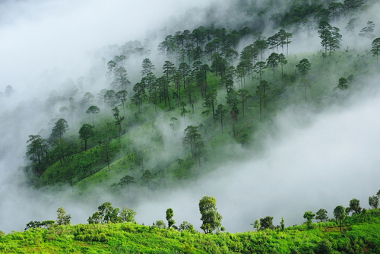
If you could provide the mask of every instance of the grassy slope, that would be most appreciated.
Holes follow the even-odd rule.
[[[316,253],[321,241],[326,240],[330,243],[335,253],[380,253],[380,240],[378,236],[380,229],[380,209],[367,211],[366,219],[361,215],[354,215],[347,218],[341,234],[336,223],[332,222],[313,224],[314,229],[307,229],[305,225],[289,227],[284,230],[267,230],[256,232],[207,234],[186,231],[180,232],[173,229],[162,229],[130,223],[112,224],[84,225],[80,224],[72,226],[57,226],[47,229],[33,229],[23,232],[16,232],[0,237],[0,252],[5,253],[301,253],[310,253],[311,249]]]
[[[237,137],[232,137],[231,125],[230,120],[225,121],[225,133],[221,135],[219,121],[213,122],[210,116],[199,116],[202,109],[202,105],[199,99],[195,106],[195,115],[188,114],[188,119],[197,121],[205,126],[204,132],[208,135],[207,146],[207,170],[212,170],[222,163],[228,160],[241,158],[242,156],[226,149],[225,146],[240,141],[252,140],[253,134],[265,128],[270,123],[270,119],[286,106],[293,105],[306,106],[306,102],[322,110],[326,105],[337,102],[337,94],[334,90],[340,77],[347,77],[352,74],[357,79],[368,74],[368,67],[375,62],[370,56],[358,55],[351,52],[337,52],[331,58],[323,59],[321,55],[311,54],[301,54],[289,56],[289,62],[284,69],[286,78],[281,78],[280,68],[274,79],[271,69],[266,71],[263,78],[271,82],[271,88],[269,92],[270,101],[263,111],[264,123],[258,122],[258,104],[255,98],[248,100],[245,111],[245,118],[239,117],[237,125]],[[132,160],[128,160],[129,151],[121,155],[111,164],[111,173],[106,166],[98,172],[76,183],[79,188],[83,190],[87,187],[95,186],[100,183],[108,185],[117,182],[123,176],[127,174],[139,177],[141,173],[136,173],[138,166]],[[155,180],[157,185],[160,186],[161,178],[165,178],[166,182],[173,183],[180,179],[190,179],[198,176],[203,171],[198,168],[198,163],[184,153],[182,158],[185,162],[180,166],[174,157],[168,160],[165,165],[161,165],[154,168],[145,168],[157,173],[157,168],[165,170],[165,174],[158,174]],[[153,107],[146,107],[145,112],[147,121],[141,121],[137,128],[133,128],[123,136],[122,143],[134,137],[143,136],[151,136],[152,129],[152,123],[155,119]],[[299,85],[299,77],[294,80],[295,65],[303,58],[308,58],[312,65],[312,69],[306,78],[309,80],[310,88],[307,89],[307,102],[304,98],[304,88]],[[152,141],[152,147],[146,148],[147,160],[152,156],[157,156],[163,147]],[[175,116],[180,119],[179,108],[168,111],[164,111],[161,116],[169,122],[170,117]],[[254,95],[258,82],[247,77],[247,89]],[[224,90],[222,87],[219,91],[219,102],[224,102]],[[47,172],[58,171],[60,166],[57,162],[53,167],[49,168]],[[255,135],[254,144],[260,144],[260,135]],[[75,156],[81,156],[85,161],[87,155],[83,153]],[[86,153],[91,154],[96,147]],[[159,138],[160,132],[155,137]]]

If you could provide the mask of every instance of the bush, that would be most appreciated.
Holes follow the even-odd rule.
[[[328,254],[332,253],[333,249],[332,250],[332,246],[330,242],[326,240],[322,240],[324,241],[319,242],[316,248],[315,253],[320,254]]]

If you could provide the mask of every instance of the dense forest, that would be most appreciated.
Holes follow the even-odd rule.
[[[231,234],[222,224],[222,215],[217,211],[215,197],[204,196],[199,202],[202,234],[189,222],[175,223],[173,208],[166,209],[166,222],[158,220],[151,225],[138,225],[133,217],[140,212],[132,209],[142,198],[177,190],[210,175],[231,161],[241,161],[262,154],[267,133],[272,130],[274,119],[284,108],[300,107],[322,112],[333,106],[347,103],[354,94],[366,88],[365,80],[379,72],[380,37],[374,20],[366,20],[371,9],[377,7],[378,1],[363,0],[325,1],[258,1],[241,0],[232,3],[227,12],[241,16],[241,21],[232,24],[227,17],[223,22],[211,13],[201,26],[186,28],[184,24],[176,24],[181,30],[162,35],[162,40],[156,44],[149,41],[129,41],[122,45],[109,45],[96,54],[96,67],[86,75],[68,78],[61,86],[52,90],[43,104],[43,112],[51,119],[49,123],[41,123],[41,130],[26,137],[25,166],[21,168],[30,189],[58,194],[64,193],[75,200],[97,202],[100,194],[123,198],[127,207],[114,208],[110,202],[103,203],[87,220],[88,224],[70,225],[71,217],[63,207],[58,208],[56,220],[34,221],[26,222],[25,231],[6,234],[0,231],[0,250],[6,253],[20,252],[79,253],[289,253],[380,253],[380,245],[377,235],[379,231],[379,205],[380,191],[368,198],[369,209],[361,207],[359,199],[351,199],[348,206],[337,205],[329,219],[325,209],[304,212],[302,225],[286,226],[284,218],[276,226],[271,216],[252,218],[253,232]],[[17,88],[8,84],[0,99],[13,97]],[[310,37],[319,44],[318,50],[311,49],[302,42]],[[352,47],[353,41],[361,46]],[[212,13],[214,6],[205,12]]]

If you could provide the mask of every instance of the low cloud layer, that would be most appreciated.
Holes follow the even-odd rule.
[[[307,211],[315,212],[321,208],[328,210],[328,216],[333,217],[332,211],[338,205],[348,206],[349,200],[359,198],[362,206],[368,208],[368,196],[373,195],[380,189],[380,156],[380,121],[377,115],[380,109],[380,94],[372,95],[367,91],[355,96],[368,99],[361,100],[349,100],[350,106],[327,108],[324,113],[312,114],[302,110],[287,109],[276,117],[273,128],[276,132],[266,138],[263,154],[250,154],[254,159],[243,162],[231,162],[184,190],[162,196],[154,202],[150,201],[138,207],[140,222],[150,223],[157,218],[163,219],[167,208],[174,208],[176,222],[188,221],[200,226],[198,204],[203,195],[216,196],[218,209],[223,217],[222,224],[230,231],[242,231],[251,230],[254,220],[268,216],[274,216],[274,224],[278,226],[283,216],[287,225],[301,224],[303,213]]]

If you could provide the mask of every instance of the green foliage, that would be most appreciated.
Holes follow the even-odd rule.
[[[213,197],[205,196],[200,200],[199,205],[199,210],[201,214],[201,219],[202,223],[201,228],[206,234],[211,233],[215,230],[219,231],[219,229],[221,225],[222,216],[217,212],[216,203],[216,199]]]
[[[70,214],[66,214],[66,212],[64,208],[63,207],[59,207],[61,208],[58,208],[57,213],[57,218],[56,223],[59,225],[68,225],[70,224],[71,216]]]
[[[87,143],[88,139],[89,139],[94,136],[93,126],[92,126],[88,124],[83,124],[79,131],[80,140],[81,138],[85,143],[85,152],[87,149]]]
[[[123,207],[121,211],[120,212],[120,218],[122,222],[135,222],[135,220],[134,218],[137,213],[132,209],[124,207]]]
[[[369,204],[373,209],[377,209],[379,205],[379,197],[374,195],[375,196],[370,196],[369,199]]]
[[[343,206],[339,205],[341,206],[337,206],[334,210],[333,213],[336,220],[340,222],[340,230],[341,232],[342,222],[346,217],[348,215],[346,214],[346,210]]]
[[[274,228],[273,221],[273,217],[269,216],[264,217],[266,218],[260,218],[260,223],[259,223],[261,231],[262,230],[268,229],[272,229]],[[257,226],[256,223],[255,221],[255,226]]]
[[[350,221],[350,226],[346,227],[345,238],[340,233],[335,223],[318,223],[318,227],[313,230],[304,230],[305,226],[289,227],[282,231],[268,230],[256,232],[234,233],[225,232],[217,234],[205,234],[190,230],[191,226],[182,227],[181,231],[163,229],[165,225],[164,221],[158,222],[158,226],[152,227],[129,223],[61,225],[55,225],[45,228],[37,228],[22,232],[13,232],[6,235],[0,233],[0,253],[35,253],[37,248],[41,253],[64,253],[68,252],[77,253],[87,252],[92,253],[173,253],[293,253],[314,253],[318,254],[333,253],[377,253],[380,246],[378,235],[380,228],[380,211],[371,209],[370,214],[371,221],[361,222]],[[350,219],[356,219],[358,215],[353,215]],[[183,225],[191,225],[184,222]]]
[[[359,200],[354,198],[355,199],[351,199],[349,203],[349,207],[348,212],[354,212],[356,214],[360,214],[362,208],[360,206],[360,202]]]
[[[320,209],[316,212],[316,216],[315,218],[321,222],[327,221],[328,220],[327,211],[324,209]]]
[[[175,223],[176,222],[172,219],[174,215],[173,209],[172,208],[168,208],[166,211],[166,219],[168,222],[168,228],[170,229]]]
[[[311,228],[312,221],[315,217],[315,214],[310,211],[308,211],[304,213],[303,218],[304,218],[306,219],[306,223],[309,229]]]

